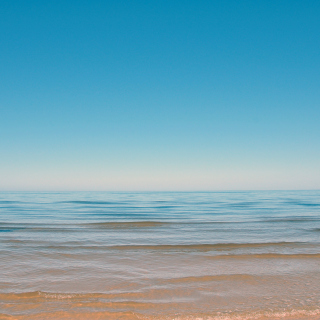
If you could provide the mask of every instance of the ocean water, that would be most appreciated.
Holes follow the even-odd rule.
[[[320,319],[320,191],[262,191],[258,192],[230,192],[194,193],[180,192],[115,193],[109,192],[16,193],[0,192],[0,319],[174,319],[178,320],[277,319]]]

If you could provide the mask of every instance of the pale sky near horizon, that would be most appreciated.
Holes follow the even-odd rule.
[[[137,1],[83,1],[57,0],[39,1],[3,0],[0,6],[0,190],[243,190],[270,189],[320,189],[320,18],[320,1],[244,1],[233,0]]]

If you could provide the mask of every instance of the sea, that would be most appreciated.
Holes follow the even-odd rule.
[[[0,320],[27,319],[56,319],[187,320],[320,319],[320,191],[250,191],[246,192],[0,192]]]

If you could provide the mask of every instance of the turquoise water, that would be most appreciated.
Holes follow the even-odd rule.
[[[299,318],[318,319],[320,312],[320,191],[263,191],[253,192],[180,193],[176,192],[117,193],[109,192],[16,193],[0,192],[0,307],[3,317],[14,319],[119,319],[226,319]]]

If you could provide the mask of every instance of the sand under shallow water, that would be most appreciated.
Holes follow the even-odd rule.
[[[283,192],[197,193],[1,193],[0,199],[0,319],[174,319],[178,320],[205,319],[320,319],[320,192]]]

